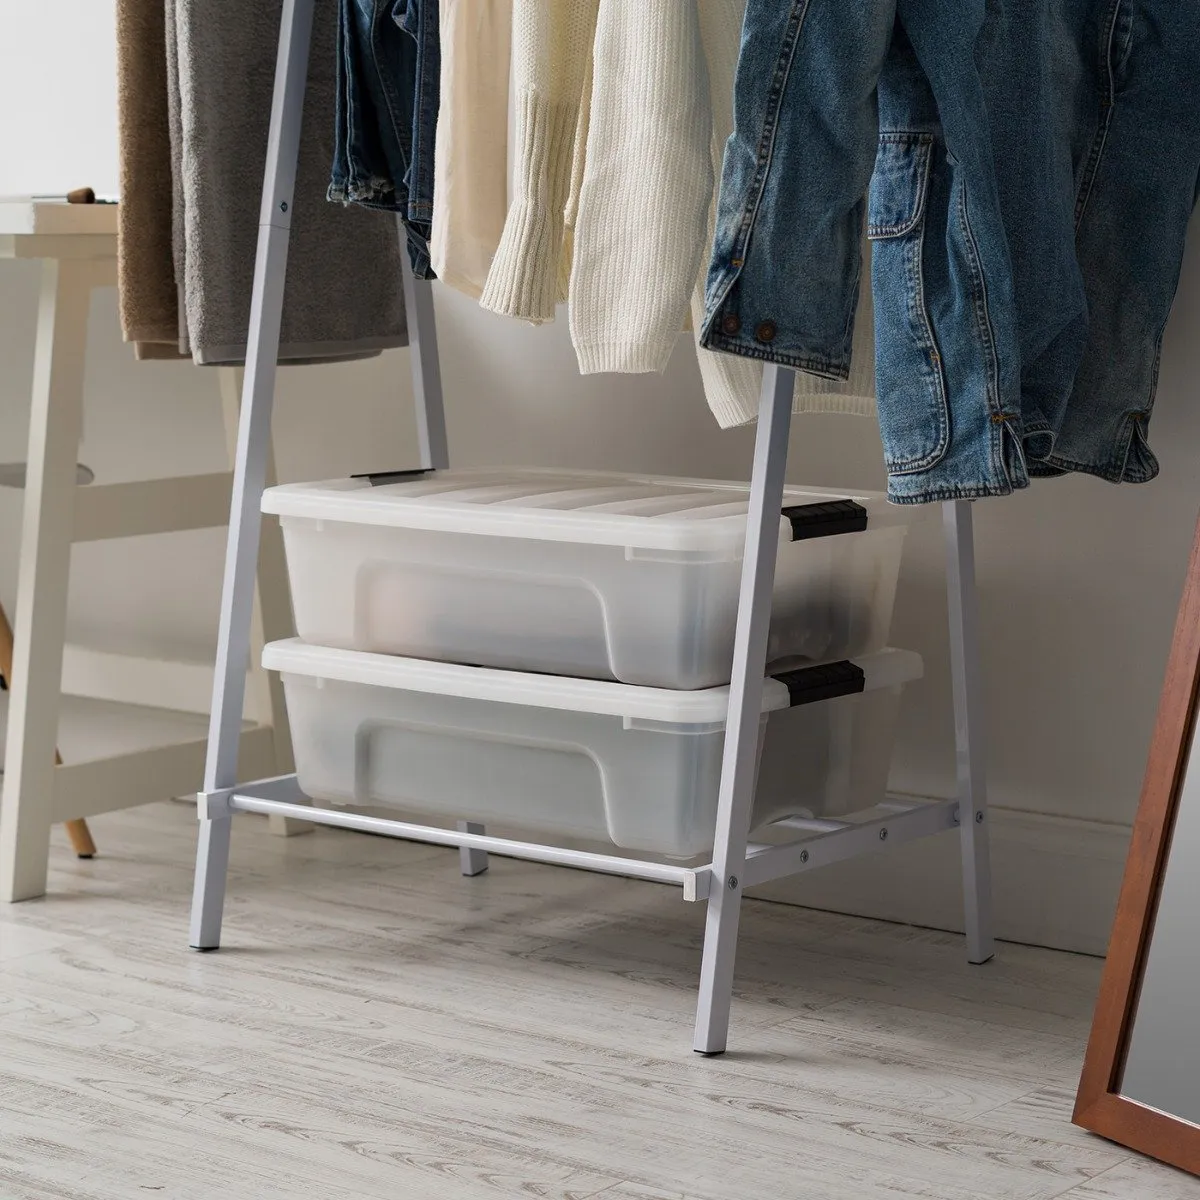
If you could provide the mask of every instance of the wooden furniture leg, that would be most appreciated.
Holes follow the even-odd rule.
[[[89,859],[94,857],[96,853],[96,846],[92,837],[86,821],[82,819],[66,821],[64,825],[75,853],[80,859]],[[61,758],[56,753],[56,765],[61,765]]]
[[[43,261],[32,392],[27,481],[24,498],[6,763],[0,807],[0,901],[12,902],[45,894],[55,785],[55,758],[73,521],[76,501],[76,468],[82,421],[82,393],[89,301],[94,272],[91,262],[47,259]]]

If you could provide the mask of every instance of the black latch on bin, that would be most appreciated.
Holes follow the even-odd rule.
[[[371,486],[381,486],[394,483],[416,480],[434,473],[435,468],[417,468],[419,469],[400,470],[385,472],[354,474],[350,478],[359,479],[367,479]]]
[[[853,661],[845,660],[837,662],[793,670],[774,675],[773,678],[787,686],[792,707],[859,693],[865,690],[865,672]]]
[[[844,499],[784,507],[781,514],[792,524],[792,541],[794,541],[866,531],[868,524],[867,509],[852,499]]]

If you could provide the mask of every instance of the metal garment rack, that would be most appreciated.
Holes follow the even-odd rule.
[[[253,811],[459,848],[462,874],[475,875],[486,869],[488,853],[679,885],[686,900],[708,902],[693,1049],[704,1054],[722,1053],[726,1047],[741,904],[745,888],[955,828],[961,839],[967,949],[970,962],[983,963],[994,955],[981,713],[980,668],[971,507],[965,500],[944,504],[957,759],[958,799],[932,803],[886,803],[878,816],[851,822],[791,818],[777,824],[805,836],[784,845],[748,845],[748,829],[753,803],[766,654],[790,425],[793,371],[772,365],[765,370],[755,450],[713,857],[697,868],[491,837],[480,824],[461,822],[454,830],[312,807],[293,775],[238,785],[236,772],[275,381],[295,173],[315,0],[284,0],[269,135],[222,599],[207,761],[198,807],[200,830],[190,932],[191,946],[206,951],[219,946],[233,813]],[[431,285],[414,279],[406,264],[405,283],[422,468],[444,468],[449,463]]]

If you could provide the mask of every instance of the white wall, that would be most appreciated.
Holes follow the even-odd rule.
[[[1026,494],[976,504],[985,652],[992,799],[1007,810],[995,819],[997,888],[1003,930],[1013,936],[1090,949],[1103,947],[1140,780],[1200,495],[1200,338],[1200,246],[1193,246],[1168,339],[1152,439],[1164,473],[1150,486],[1120,488],[1081,478],[1039,482]],[[564,322],[540,330],[503,322],[439,288],[438,305],[453,459],[460,464],[499,462],[638,469],[729,478],[748,474],[750,431],[718,432],[707,412],[686,338],[663,377],[578,377]],[[115,192],[114,85],[109,7],[90,0],[39,8],[0,0],[0,193],[91,186]],[[225,452],[214,376],[193,366],[136,363],[119,338],[113,293],[102,293],[94,309],[83,458],[103,481],[222,467]],[[184,647],[198,659],[212,650],[221,535],[203,533],[77,550],[71,604],[72,638],[107,647]],[[367,364],[284,370],[275,420],[280,471],[288,479],[409,465],[414,459],[406,354],[398,351]],[[911,697],[893,777],[897,789],[937,797],[953,793],[953,761],[939,521],[935,513],[910,539],[892,639],[925,655],[928,679]],[[954,846],[945,839],[811,879],[788,893],[823,903],[951,925],[957,903]],[[0,263],[0,461],[23,456],[37,268]],[[883,486],[878,435],[871,423],[851,418],[809,417],[796,422],[790,473],[792,480],[836,486]],[[12,496],[0,500],[0,595],[11,604],[17,511]],[[39,85],[48,71],[60,82],[51,90]]]

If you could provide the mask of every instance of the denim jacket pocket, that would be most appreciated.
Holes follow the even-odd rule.
[[[916,132],[886,132],[880,135],[877,159],[868,197],[868,236],[871,241],[877,349],[878,402],[886,465],[891,474],[926,470],[944,456],[949,445],[951,430],[943,367],[927,305],[924,267],[927,211],[934,152],[934,135]]]

